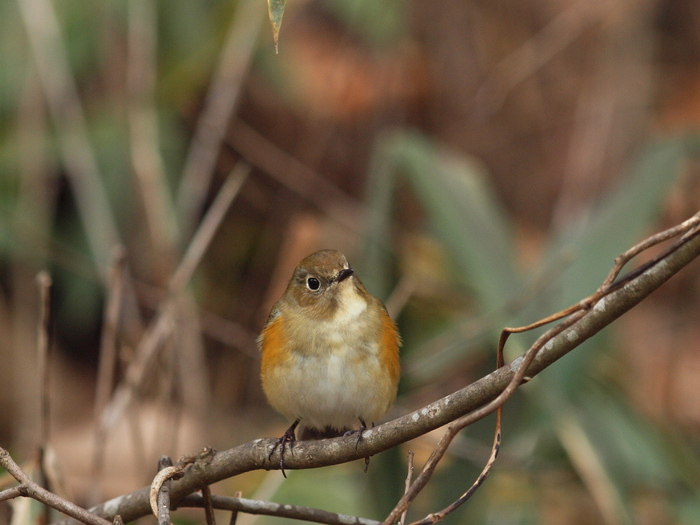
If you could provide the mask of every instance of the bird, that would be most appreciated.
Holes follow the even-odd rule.
[[[358,432],[358,445],[368,421],[373,426],[388,410],[396,398],[400,374],[400,335],[383,302],[369,294],[341,251],[326,249],[310,254],[298,264],[282,296],[274,305],[257,341],[261,354],[261,378],[263,390],[270,405],[292,423],[283,436],[276,441],[268,460],[280,446],[280,468],[284,476],[284,454],[287,444],[291,450],[296,440],[295,430],[300,423],[313,431]],[[359,430],[351,430],[359,422]]]

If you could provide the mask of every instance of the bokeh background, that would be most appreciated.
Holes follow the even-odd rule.
[[[264,0],[154,1],[11,0],[0,3],[0,444],[33,473],[38,446],[47,447],[47,474],[54,490],[85,506],[148,484],[161,454],[177,456],[208,446],[223,450],[261,436],[279,436],[289,424],[267,406],[259,384],[256,336],[297,262],[316,249],[330,247],[344,251],[371,292],[385,299],[403,334],[401,395],[388,417],[408,412],[464,386],[493,369],[497,337],[502,326],[527,324],[587,296],[600,284],[616,255],[648,235],[684,220],[700,208],[697,126],[700,122],[700,4],[692,0],[441,0],[289,0],[276,55]],[[696,262],[628,315],[536,378],[505,407],[503,450],[490,478],[472,499],[445,523],[554,524],[686,524],[700,522],[700,279]],[[402,494],[409,447],[420,467],[441,434],[436,432],[373,458],[367,475],[362,462],[306,472],[253,472],[215,485],[214,493],[272,500],[381,519]],[[464,430],[408,516],[416,519],[448,504],[469,486],[489,456],[492,418]],[[173,284],[173,277],[221,187],[243,182],[190,279]],[[47,383],[40,378],[36,339],[40,307],[36,275],[44,269],[53,278],[53,342]],[[535,336],[520,335],[508,342],[509,359],[523,351]],[[40,393],[45,385],[50,395],[49,419],[42,432]],[[177,511],[176,520],[203,522],[202,513]],[[113,298],[120,297],[118,317],[104,313]],[[127,391],[129,401],[121,406],[115,393]]]

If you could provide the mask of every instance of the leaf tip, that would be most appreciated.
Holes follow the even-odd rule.
[[[275,47],[275,53],[278,54],[278,42],[279,32],[284,12],[285,4],[286,0],[268,0],[268,8],[270,21],[272,28]]]

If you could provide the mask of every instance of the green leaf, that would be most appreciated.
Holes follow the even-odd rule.
[[[386,137],[380,137],[369,170],[369,176],[367,184],[367,204],[368,216],[366,238],[366,242],[363,255],[356,265],[360,268],[364,283],[373,294],[386,300],[390,292],[391,240],[391,226],[394,208],[394,195],[396,188],[397,179],[393,162],[388,153],[392,141]]]
[[[643,238],[658,218],[663,202],[680,170],[681,162],[687,153],[686,142],[682,139],[675,138],[649,145],[642,151],[625,176],[619,182],[616,188],[607,193],[593,209],[587,218],[583,218],[558,236],[553,242],[547,256],[549,260],[569,258],[573,261],[557,274],[539,296],[539,301],[522,321],[530,322],[546,313],[566,307],[595,291],[607,274],[616,256]],[[557,389],[561,395],[578,396],[579,381],[583,379],[582,370],[587,370],[607,351],[603,343],[604,331],[585,343],[541,378],[540,382],[546,385],[548,389]],[[524,335],[524,341],[532,341],[537,334]],[[632,262],[623,274],[636,265]]]
[[[268,4],[269,16],[272,27],[276,54],[278,51],[278,40],[279,32],[284,12],[286,0],[268,0]]]
[[[404,133],[396,136],[391,151],[395,164],[405,176],[430,216],[433,228],[451,255],[457,267],[459,280],[472,288],[485,311],[497,310],[522,287],[521,280],[515,269],[509,225],[495,192],[490,186],[484,168],[476,159],[438,147],[418,133]]]
[[[384,298],[388,295],[389,283],[391,224],[395,203],[394,194],[399,183],[405,181],[422,205],[430,219],[430,225],[454,263],[458,285],[468,287],[479,303],[481,311],[490,313],[485,325],[501,327],[505,313],[503,307],[522,287],[523,280],[516,270],[509,222],[482,165],[472,157],[447,150],[419,133],[406,131],[385,136],[378,144],[370,167],[367,196],[369,227],[364,257],[363,279],[370,289]],[[465,344],[465,332],[460,324],[441,329],[439,351],[422,351],[406,366],[412,381],[429,382],[464,356],[465,346],[476,348],[494,335],[488,328],[482,329]]]
[[[549,257],[562,257],[563,253],[574,261],[557,276],[556,289],[552,290],[557,296],[552,306],[564,308],[593,292],[600,284],[611,267],[615,257],[640,240],[658,218],[663,203],[679,173],[681,161],[687,155],[686,138],[674,138],[648,145],[640,154],[616,188],[607,193],[595,207],[559,235],[550,248]]]

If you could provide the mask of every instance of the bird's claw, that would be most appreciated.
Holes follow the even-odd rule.
[[[361,424],[359,429],[353,430],[349,430],[344,433],[344,437],[357,433],[358,434],[356,442],[355,449],[357,450],[359,444],[363,437],[363,432],[368,429],[367,425],[363,419],[359,419]],[[369,464],[370,458],[368,455],[365,459],[365,467],[364,471],[366,474]],[[374,422],[371,423],[371,429],[375,426]]]
[[[280,449],[280,459],[279,463],[281,472],[285,478],[287,478],[284,467],[284,455],[287,448],[287,444],[289,444],[289,450],[293,455],[293,446],[296,440],[295,430],[300,420],[296,420],[275,443],[272,448],[268,457],[268,461],[271,461],[273,455],[278,446]]]

